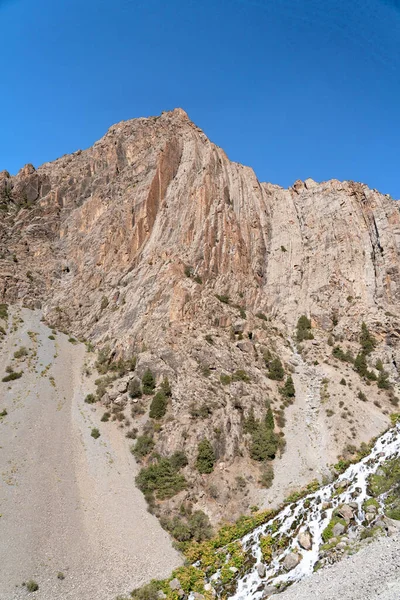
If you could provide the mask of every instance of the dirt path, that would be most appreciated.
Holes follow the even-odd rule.
[[[321,413],[321,400],[320,393],[322,381],[325,375],[322,366],[311,366],[305,363],[300,355],[295,351],[290,362],[294,368],[293,377],[296,393],[295,402],[286,409],[285,414],[286,419],[285,436],[288,441],[287,446],[282,456],[274,460],[274,479],[272,487],[265,494],[264,490],[260,495],[259,506],[265,508],[279,505],[291,492],[299,489],[316,477],[322,479],[322,475],[330,473],[327,467],[328,447],[328,437],[324,420]]]
[[[125,439],[116,430],[115,423],[100,423],[101,410],[84,403],[83,399],[88,392],[89,381],[82,374],[86,351],[83,345],[70,343],[67,336],[58,333],[53,340],[49,339],[51,332],[40,320],[40,313],[23,309],[13,311],[9,319],[9,331],[0,349],[0,376],[4,377],[6,366],[12,364],[16,371],[24,370],[22,377],[9,383],[0,382],[0,414],[5,408],[8,414],[0,419],[0,600],[14,600],[30,597],[22,583],[33,578],[40,586],[34,597],[38,600],[114,600],[117,594],[124,594],[151,578],[165,576],[180,563],[180,557],[172,548],[170,539],[153,516],[147,512],[144,499],[133,483],[137,469]],[[22,346],[28,348],[28,356],[15,360],[12,354]],[[98,427],[102,435],[96,440],[91,435],[91,427]],[[57,578],[58,572],[63,573],[64,579]]]

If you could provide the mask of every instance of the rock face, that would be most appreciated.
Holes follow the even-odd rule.
[[[316,379],[318,386],[328,376],[331,390],[343,392],[327,338],[346,343],[357,354],[360,323],[366,319],[380,345],[376,352],[392,379],[398,378],[400,322],[397,318],[400,298],[400,214],[396,201],[359,183],[298,181],[289,189],[258,181],[252,169],[230,161],[223,150],[214,145],[180,108],[155,117],[118,123],[89,149],[71,154],[37,168],[27,164],[14,178],[5,171],[0,173],[0,295],[3,302],[20,302],[30,307],[42,307],[47,322],[100,346],[109,345],[112,359],[137,355],[136,374],[139,378],[150,367],[158,384],[167,375],[173,388],[166,421],[155,433],[157,450],[165,455],[184,447],[193,467],[199,441],[205,437],[211,440],[220,469],[218,475],[210,475],[206,487],[214,498],[201,501],[198,491],[206,486],[202,477],[192,481],[187,497],[217,519],[228,513],[233,517],[247,508],[260,479],[259,463],[249,459],[250,438],[243,428],[250,409],[262,420],[267,398],[274,409],[276,432],[285,432],[279,382],[268,380],[263,355],[267,349],[280,356],[288,371],[297,369],[293,353],[285,339],[293,334],[298,317],[305,314],[311,318],[315,340],[304,343],[303,358],[328,366]],[[330,406],[332,418],[325,418],[325,405],[319,411],[326,446],[332,454],[324,457],[325,463],[333,463],[347,442],[358,443],[378,434],[389,422],[390,403],[386,396],[377,398],[376,386],[368,386],[351,372],[345,377],[368,396],[367,404],[353,393],[346,401],[349,415],[340,419],[340,406]],[[114,388],[123,395],[128,383],[124,380]],[[242,471],[246,476],[244,485],[235,481]],[[304,477],[311,478],[304,460]]]

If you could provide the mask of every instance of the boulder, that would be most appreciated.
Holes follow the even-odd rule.
[[[171,589],[172,590],[179,590],[181,589],[181,585],[179,579],[175,578],[169,582],[169,586]]]
[[[126,395],[120,395],[115,399],[113,403],[118,406],[122,408],[123,408],[127,405],[128,399]]]
[[[371,513],[375,514],[377,511],[377,507],[373,505],[368,505],[365,510],[366,513]]]
[[[292,552],[287,555],[286,556],[283,562],[283,567],[288,571],[293,569],[300,563],[302,556],[298,553]]]
[[[193,600],[205,600],[205,596],[200,593],[196,592],[194,592],[193,596]]]
[[[276,587],[272,585],[266,584],[266,586],[264,588],[264,597],[266,598],[276,593],[277,591]]]
[[[256,566],[257,572],[259,577],[261,578],[265,577],[266,569],[265,565],[262,563],[258,563]]]
[[[123,393],[127,391],[127,389],[130,379],[129,377],[124,377],[119,380],[116,385],[116,389],[119,393]]]
[[[101,400],[102,404],[106,407],[108,407],[111,403],[111,399],[108,393],[107,392],[102,396]]]
[[[336,523],[333,528],[332,530],[333,534],[334,537],[338,537],[342,535],[345,532],[346,528],[342,523]]]
[[[353,509],[347,504],[343,504],[345,505],[340,506],[338,510],[338,515],[344,519],[345,520],[347,524],[349,524],[353,517]]]
[[[161,590],[160,589],[157,593],[157,597],[161,600],[163,600],[167,598],[167,595]]]
[[[304,549],[309,551],[312,547],[312,539],[311,535],[309,531],[304,531],[300,533],[299,532],[298,539],[299,545]]]

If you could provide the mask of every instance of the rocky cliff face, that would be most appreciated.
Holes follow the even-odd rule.
[[[291,424],[311,420],[323,436],[326,453],[312,473],[306,456],[303,477],[288,479],[288,486],[312,479],[348,445],[366,441],[384,428],[396,400],[332,357],[332,343],[340,343],[357,354],[361,321],[366,321],[379,343],[369,361],[379,358],[397,386],[400,285],[400,215],[397,202],[359,183],[331,181],[318,184],[310,179],[296,182],[290,190],[258,181],[252,169],[233,162],[190,121],[184,110],[178,109],[158,116],[115,124],[92,148],[69,155],[38,168],[27,165],[14,177],[0,172],[0,294],[4,301],[42,307],[47,320],[54,326],[111,349],[111,357],[137,355],[137,376],[150,366],[158,379],[169,376],[173,391],[167,417],[155,433],[156,448],[165,454],[185,446],[193,468],[199,439],[211,439],[220,469],[208,477],[192,474],[192,500],[204,506],[215,520],[223,516],[230,505],[233,515],[247,508],[258,492],[259,464],[249,459],[249,437],[242,428],[251,408],[261,419],[267,399],[275,409],[276,431],[285,434],[285,408]],[[305,397],[302,413],[282,401],[281,384],[266,377],[265,352],[280,357]],[[304,381],[304,368],[293,359],[293,337],[297,319],[305,313],[312,320],[314,339],[303,344],[302,357],[310,365],[320,363],[312,383],[312,408],[307,404],[310,393]],[[324,378],[330,382],[318,406],[315,399]],[[221,384],[220,374],[232,376],[228,385]],[[250,381],[232,375],[237,371],[245,371]],[[194,416],[193,407],[205,407],[202,416]],[[369,402],[360,405],[359,391],[368,396]],[[347,388],[339,385],[347,368]],[[247,478],[247,486],[235,482],[238,476]],[[343,399],[349,414],[340,417]],[[287,438],[287,454],[292,442]]]

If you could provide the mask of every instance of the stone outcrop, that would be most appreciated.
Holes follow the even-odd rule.
[[[398,378],[400,322],[397,318],[400,298],[400,216],[397,202],[360,183],[297,181],[289,190],[269,183],[259,183],[252,169],[233,162],[194,125],[183,110],[179,109],[158,116],[117,123],[90,149],[75,152],[36,169],[28,164],[15,176],[0,172],[0,296],[3,302],[20,302],[32,308],[41,307],[48,322],[100,347],[109,345],[112,358],[137,356],[136,376],[140,378],[148,367],[154,372],[158,385],[166,375],[173,385],[168,417],[157,435],[157,450],[167,455],[184,446],[193,465],[198,442],[205,437],[211,439],[219,466],[218,476],[210,476],[209,485],[218,488],[217,500],[207,506],[214,519],[249,508],[249,491],[257,487],[260,476],[259,466],[248,458],[249,436],[242,429],[251,407],[261,419],[268,398],[277,418],[276,433],[285,430],[278,384],[267,378],[263,353],[269,348],[281,357],[288,370],[297,370],[286,336],[292,336],[299,315],[306,314],[311,318],[315,339],[305,348],[304,357],[311,362],[330,363],[329,335],[349,343],[356,353],[360,324],[366,319],[380,345],[380,357],[393,380]],[[353,413],[346,422],[335,405],[335,417],[326,420],[324,436],[332,455],[325,460],[332,463],[346,443],[366,441],[389,424],[390,403],[355,378],[353,390],[359,385],[370,400],[360,412],[355,394],[346,403]],[[109,405],[121,395],[125,406],[128,380],[121,380],[105,398]],[[200,475],[189,493],[190,500],[202,506],[198,491],[205,486]],[[247,480],[242,490],[234,486],[237,475],[245,472]],[[332,367],[329,377],[336,391],[340,380]],[[230,375],[230,385],[221,385],[220,375]],[[201,417],[194,417],[196,408],[206,406]],[[234,373],[246,371],[249,382]]]

